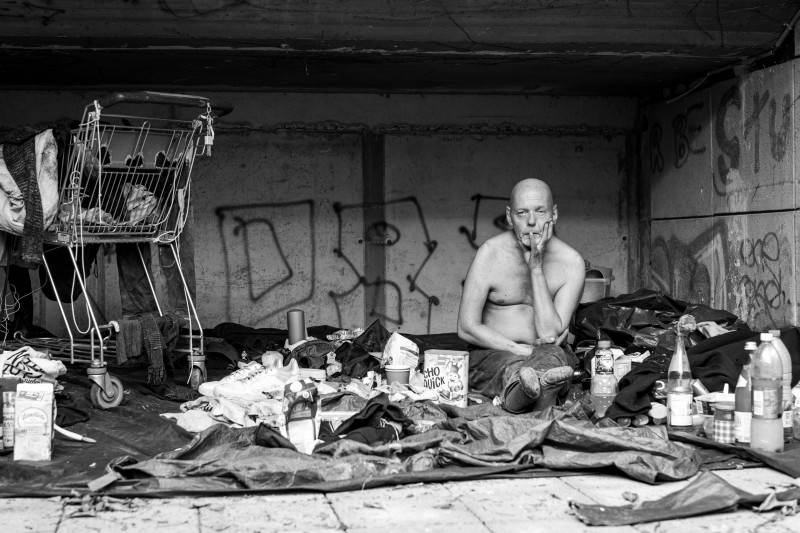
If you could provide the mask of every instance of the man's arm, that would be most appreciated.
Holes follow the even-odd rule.
[[[558,343],[564,336],[581,297],[585,276],[585,264],[577,253],[563,266],[567,279],[564,285],[551,297],[544,273],[543,268],[531,268],[531,274],[534,314],[534,322],[538,338],[545,342]]]
[[[545,273],[545,254],[554,234],[555,218],[544,223],[541,234],[537,235],[532,231],[530,235],[530,250],[522,250],[530,270],[534,316],[534,325],[538,340],[545,343],[555,343],[563,339],[566,330],[580,298],[584,284],[585,272],[583,260],[577,252],[571,250],[557,261],[557,267],[566,278],[565,283],[557,290],[555,295],[551,295]]]
[[[530,345],[518,344],[482,323],[482,313],[489,294],[490,287],[487,281],[490,264],[490,252],[486,246],[481,246],[477,252],[468,272],[463,288],[462,297],[459,310],[457,327],[458,335],[461,339],[485,348],[504,350],[521,355],[530,355],[532,349]]]

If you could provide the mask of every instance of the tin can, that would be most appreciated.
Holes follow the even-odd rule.
[[[437,392],[439,402],[455,405],[461,407],[468,407],[468,391],[469,353],[465,351],[443,350],[425,350],[424,366],[423,370],[425,387]]]
[[[709,394],[709,391],[699,379],[692,379],[690,383],[691,383],[691,387],[695,396],[700,396],[704,395]]]
[[[735,442],[734,421],[734,404],[729,402],[720,402],[715,404],[714,421],[714,440],[718,442],[731,444]]]

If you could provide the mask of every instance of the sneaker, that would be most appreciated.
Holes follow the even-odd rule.
[[[203,396],[213,396],[213,392],[216,387],[221,384],[229,383],[245,379],[255,373],[264,368],[262,365],[257,362],[253,361],[218,381],[211,381],[200,384],[197,390]]]
[[[286,384],[299,380],[300,376],[296,361],[292,361],[289,365],[279,368],[262,369],[244,379],[218,385],[214,389],[214,395],[240,401],[256,401],[268,398],[282,399],[284,390]]]

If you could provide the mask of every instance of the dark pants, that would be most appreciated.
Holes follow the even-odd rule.
[[[554,345],[534,346],[531,356],[521,356],[507,351],[492,349],[484,349],[473,345],[469,345],[470,359],[469,385],[470,390],[491,398],[499,397],[502,405],[507,410],[514,413],[542,409],[548,406],[538,402],[525,409],[508,408],[506,398],[519,384],[519,372],[522,367],[529,367],[541,374],[550,369],[562,366],[575,366],[577,360],[571,352]],[[555,398],[557,403],[563,400],[569,390],[570,381],[559,387],[555,394],[542,392],[542,400],[548,403],[553,403],[551,398]]]
[[[137,246],[142,252],[142,256],[149,269],[151,258],[151,243],[126,243],[117,245],[116,250],[120,293],[123,317],[128,318],[138,316],[144,313],[156,313],[157,309],[154,297],[148,283],[142,262],[137,252]],[[186,317],[190,311],[184,295],[183,286],[175,257],[169,245],[158,245],[159,263],[165,279],[167,305],[162,304],[162,311],[168,313]],[[194,243],[191,227],[187,224],[180,236],[179,251],[183,273],[189,289],[190,296],[194,299],[195,292]]]

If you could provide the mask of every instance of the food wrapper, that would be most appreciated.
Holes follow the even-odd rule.
[[[390,337],[385,346],[383,353],[383,360],[384,364],[403,365],[408,366],[413,369],[417,368],[419,360],[419,348],[415,343],[395,331]]]

